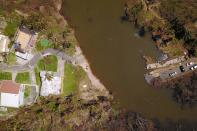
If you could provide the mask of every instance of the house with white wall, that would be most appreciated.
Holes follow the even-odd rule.
[[[8,37],[0,34],[0,53],[5,53],[9,52],[8,45],[10,41]]]
[[[55,95],[59,95],[61,92],[61,77],[57,72],[45,71],[41,71],[40,74],[42,84],[41,85],[41,90],[40,95],[42,96]]]
[[[12,107],[17,108],[21,106],[22,104],[23,106],[24,96],[23,86],[10,80],[4,80],[0,82],[0,106],[5,107]]]

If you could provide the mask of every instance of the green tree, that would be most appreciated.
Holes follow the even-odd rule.
[[[33,30],[38,32],[43,30],[46,29],[47,25],[47,23],[45,19],[43,18],[45,17],[40,14],[34,13],[32,14],[28,17],[23,19],[21,23],[23,24],[21,25],[25,25],[28,29]]]

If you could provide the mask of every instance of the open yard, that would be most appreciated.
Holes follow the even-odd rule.
[[[29,72],[26,72],[22,73],[18,73],[15,80],[17,83],[29,84],[30,82],[30,76]]]
[[[9,53],[6,58],[7,58],[7,63],[10,65],[12,65],[16,63],[16,55],[13,53]]]
[[[39,69],[40,70],[51,71],[56,72],[57,70],[57,64],[58,60],[56,56],[52,55],[48,55],[50,56],[47,56],[42,59],[38,62],[37,66]]]
[[[0,80],[11,80],[12,78],[12,73],[8,72],[0,72]]]
[[[55,46],[46,39],[43,39],[39,41],[36,43],[36,49],[37,51],[41,51],[47,49],[48,48],[52,48]]]
[[[63,95],[68,95],[76,91],[79,84],[80,79],[85,75],[85,73],[81,67],[75,67],[71,64],[65,64],[64,76],[63,89]]]

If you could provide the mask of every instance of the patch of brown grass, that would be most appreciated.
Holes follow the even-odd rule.
[[[175,57],[179,56],[184,55],[185,48],[184,48],[182,43],[171,43],[165,47],[161,47],[162,51],[167,54],[171,57]]]

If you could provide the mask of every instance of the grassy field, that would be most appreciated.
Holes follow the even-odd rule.
[[[10,65],[12,65],[16,63],[16,55],[13,53],[9,53],[7,56],[7,63]]]
[[[12,78],[12,73],[8,72],[0,72],[0,80],[11,80]]]
[[[36,78],[36,82],[38,86],[41,86],[41,82],[40,73],[39,75],[40,71],[37,66],[36,68],[35,66],[34,70]]]
[[[30,87],[28,86],[26,86],[24,92],[24,98],[25,98],[29,97],[30,93]]]
[[[57,64],[58,60],[56,56],[50,55],[48,56],[47,56],[40,60],[37,65],[39,69],[39,70],[43,70],[56,72],[57,70]]]
[[[64,77],[65,75],[63,85],[63,95],[68,95],[76,91],[80,80],[85,74],[85,73],[82,68],[79,67],[75,67],[71,64],[65,64]]]
[[[29,84],[30,82],[30,76],[29,72],[26,72],[22,73],[18,73],[15,80],[17,83]]]

